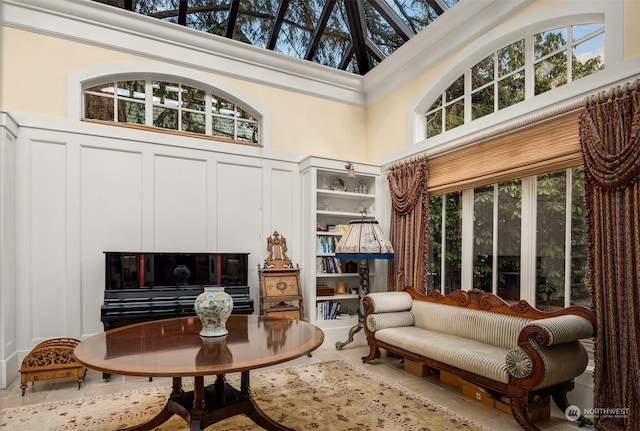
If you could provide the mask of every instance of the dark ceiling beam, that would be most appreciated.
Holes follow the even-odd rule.
[[[236,21],[239,9],[240,0],[232,0],[230,4],[228,15],[227,24],[225,31],[224,36],[228,38],[232,38],[233,36]]]
[[[359,74],[364,75],[370,70],[371,66],[367,55],[366,40],[366,24],[363,5],[361,1],[346,1],[344,4],[347,17],[347,21],[349,26]]]
[[[284,19],[290,0],[280,0],[280,1],[276,17],[275,16],[274,23],[272,29],[267,47],[270,50],[274,50]]]
[[[443,14],[447,9],[448,11],[448,5],[443,1],[445,0],[427,0],[427,2],[434,10],[439,16]]]
[[[385,53],[381,51],[377,45],[370,40],[372,39],[367,39],[366,43],[367,51],[379,62],[380,62],[387,57]]]
[[[369,2],[376,10],[389,24],[394,30],[404,41],[408,41],[411,37],[417,34],[403,22],[394,10],[390,7],[386,1],[382,0],[369,0]]]
[[[307,60],[311,61],[313,58],[316,52],[323,34],[324,34],[328,20],[333,10],[336,0],[328,0],[325,4],[320,16],[318,23],[315,28],[311,38],[311,40],[304,57]]]
[[[350,60],[354,54],[354,47],[353,43],[350,43],[345,51],[345,52],[338,67],[338,69],[342,70],[346,70]]]
[[[186,21],[188,5],[188,0],[181,0],[179,1],[178,14],[178,24],[181,25],[186,26]]]

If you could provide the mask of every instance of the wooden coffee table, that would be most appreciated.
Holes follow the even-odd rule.
[[[322,344],[325,335],[320,329],[304,321],[273,318],[250,315],[232,315],[227,322],[228,335],[224,337],[200,337],[201,322],[196,316],[147,322],[118,328],[95,335],[81,342],[75,349],[74,354],[77,360],[89,368],[112,374],[173,378],[172,391],[164,408],[148,422],[126,429],[140,431],[153,429],[177,414],[190,424],[191,430],[198,430],[235,415],[244,414],[265,430],[292,430],[270,419],[251,398],[249,374],[251,370],[285,362],[310,353]],[[225,373],[241,372],[240,389],[236,389],[226,382]],[[185,393],[182,387],[182,377],[194,377],[194,389]],[[217,375],[216,382],[207,388],[204,384],[204,376]]]

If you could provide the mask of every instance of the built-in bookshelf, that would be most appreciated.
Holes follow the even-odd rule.
[[[323,329],[325,333],[325,343],[334,344],[347,338],[351,327],[358,324],[358,312],[359,303],[358,290],[360,278],[358,271],[359,262],[350,259],[344,260],[335,256],[335,247],[351,221],[363,218],[376,218],[376,205],[379,199],[381,175],[379,167],[355,164],[356,178],[348,178],[344,162],[334,161],[312,157],[304,160],[302,170],[304,215],[303,219],[305,244],[303,272],[305,305],[308,320]],[[375,263],[370,260],[370,288],[375,291]],[[345,293],[338,293],[342,286]]]

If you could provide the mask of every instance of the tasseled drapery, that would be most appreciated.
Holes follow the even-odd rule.
[[[580,138],[585,171],[585,192],[589,246],[590,284],[597,321],[594,384],[594,415],[596,429],[610,431],[640,431],[640,129],[640,79],[586,99],[586,111],[580,116]]]
[[[389,263],[388,282],[388,291],[401,290],[408,286],[415,287],[418,291],[425,292],[427,284],[428,253],[429,245],[427,179],[428,175],[427,162],[423,156],[392,165],[387,176],[390,188],[392,204],[390,230],[390,237],[395,253],[394,259]]]

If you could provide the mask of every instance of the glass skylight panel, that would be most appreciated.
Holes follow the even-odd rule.
[[[209,0],[189,0],[186,21],[186,26],[195,29],[212,34],[220,35],[224,35],[229,14],[230,0],[219,0],[215,1]]]
[[[249,0],[245,0],[240,6],[234,31],[233,39],[248,43],[255,46],[264,48],[268,45],[269,39],[278,7],[278,2],[271,1]]]
[[[316,52],[312,60],[320,64],[336,68],[339,66],[346,51],[351,44],[351,39],[348,25],[346,19],[346,12],[342,2],[337,2],[334,7],[330,15],[324,32],[321,38]]]
[[[319,19],[323,6],[318,0],[295,0],[290,2],[288,7],[279,33],[274,51],[300,58],[304,57],[311,41],[312,36]]]
[[[376,46],[387,56],[391,54],[398,48],[403,45],[404,41],[396,32],[390,24],[367,2],[365,2],[365,17],[367,24],[367,35]]]

